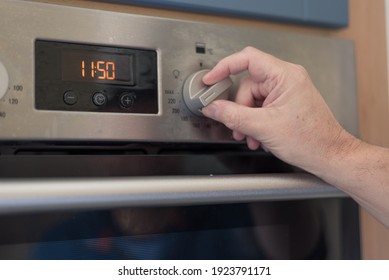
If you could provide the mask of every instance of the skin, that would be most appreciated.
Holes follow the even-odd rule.
[[[381,147],[370,145],[354,137],[341,127],[314,85],[305,69],[299,65],[288,63],[252,47],[248,47],[221,60],[203,79],[204,84],[211,85],[231,75],[247,71],[247,76],[242,79],[237,93],[235,102],[224,100],[216,100],[202,110],[204,115],[222,123],[233,131],[233,137],[240,141],[245,139],[249,148],[253,150],[257,149],[261,146],[285,162],[299,167],[319,177],[353,197],[361,206],[365,208],[387,227],[389,227],[389,150]]]

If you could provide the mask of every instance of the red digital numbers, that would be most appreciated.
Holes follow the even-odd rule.
[[[102,80],[115,80],[115,63],[111,61],[92,61],[88,64],[85,60],[81,60],[81,76],[84,78],[94,78]]]

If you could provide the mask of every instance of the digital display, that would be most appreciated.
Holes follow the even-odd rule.
[[[135,114],[157,114],[159,110],[158,89],[157,52],[153,50],[123,47],[74,43],[54,41],[35,40],[35,107],[40,110],[50,110],[96,112],[128,113]]]
[[[133,55],[129,54],[121,54],[105,52],[78,50],[72,50],[66,51],[64,50],[62,54],[62,79],[65,81],[88,82],[93,82],[111,84],[134,85],[133,70]]]

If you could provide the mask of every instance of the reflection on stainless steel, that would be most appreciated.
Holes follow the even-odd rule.
[[[206,176],[167,176],[120,178],[72,178],[60,180],[56,179],[6,179],[1,181],[0,192],[0,211],[5,212],[59,209],[102,208],[135,205],[159,205],[205,203],[232,202],[262,200],[275,200],[305,198],[334,197],[345,196],[341,192],[310,174],[299,173],[301,174],[282,174]]]

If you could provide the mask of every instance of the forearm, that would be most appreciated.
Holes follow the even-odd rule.
[[[347,142],[342,141],[343,148],[336,147],[332,150],[333,156],[322,163],[322,170],[315,170],[314,173],[326,181],[340,189],[351,196],[361,205],[388,227],[389,227],[389,149],[370,145],[352,137]]]

